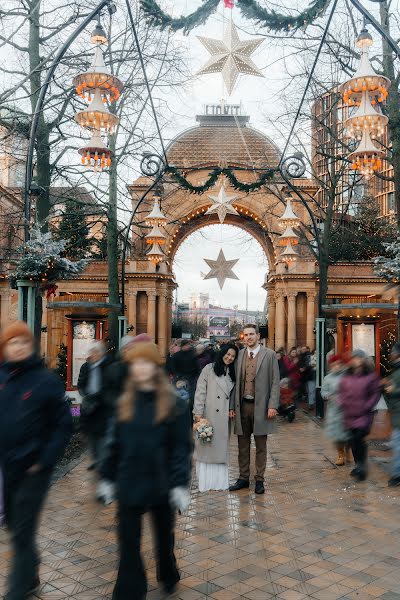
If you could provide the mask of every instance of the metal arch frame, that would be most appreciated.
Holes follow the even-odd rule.
[[[24,201],[24,241],[28,242],[30,238],[31,200],[31,188],[33,176],[33,157],[35,148],[38,125],[40,116],[42,112],[45,98],[50,82],[58,65],[73,42],[94,18],[107,6],[111,15],[115,10],[115,6],[112,0],[102,0],[99,3],[73,32],[60,48],[56,54],[54,59],[48,68],[45,79],[41,87],[32,120],[30,131],[25,172],[24,193],[23,197]]]
[[[125,312],[125,303],[126,287],[125,283],[126,271],[126,258],[128,243],[133,222],[138,210],[150,192],[156,188],[164,176],[167,165],[163,157],[157,154],[148,153],[144,153],[140,166],[141,172],[146,176],[151,177],[155,177],[154,181],[142,195],[138,201],[133,211],[127,226],[123,249],[121,259],[121,292],[120,296],[121,308],[121,316],[124,316]]]

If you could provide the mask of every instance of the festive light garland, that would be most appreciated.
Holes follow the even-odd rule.
[[[321,16],[329,4],[331,0],[313,0],[305,10],[294,16],[282,14],[273,10],[271,11],[261,6],[257,0],[237,0],[237,5],[245,17],[256,21],[271,30],[278,31],[294,29],[295,30],[305,26],[311,23]],[[186,16],[175,18],[163,11],[156,0],[140,0],[141,7],[149,21],[153,25],[158,26],[162,29],[169,27],[174,31],[182,29],[186,34],[194,28],[204,23],[216,10],[220,0],[203,0],[203,4],[196,10]]]
[[[168,165],[166,168],[165,173],[172,176],[182,188],[196,194],[201,194],[207,191],[216,184],[220,175],[224,175],[229,181],[233,188],[245,193],[253,192],[262,188],[266,183],[272,179],[277,171],[277,168],[271,168],[264,171],[258,181],[250,183],[244,183],[238,180],[234,173],[234,169],[217,167],[209,173],[208,179],[201,185],[194,185],[190,183],[177,167],[175,167]],[[193,170],[201,170],[199,169],[190,169]]]

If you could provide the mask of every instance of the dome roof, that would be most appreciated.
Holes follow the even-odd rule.
[[[171,165],[183,168],[221,165],[263,168],[276,166],[279,162],[280,152],[277,146],[267,136],[247,125],[249,118],[242,116],[207,115],[196,117],[200,124],[178,135],[170,144],[167,150],[168,161]]]

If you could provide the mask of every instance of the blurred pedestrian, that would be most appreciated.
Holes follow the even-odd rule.
[[[94,340],[89,348],[87,360],[81,367],[77,383],[78,391],[82,397],[81,414],[81,426],[83,431],[87,436],[90,450],[92,457],[92,462],[87,469],[92,470],[97,469],[102,459],[104,447],[104,439],[108,423],[112,415],[113,409],[113,398],[110,404],[110,396],[105,393],[105,375],[111,361],[106,352],[106,345],[100,340]]]
[[[4,477],[5,519],[11,535],[13,555],[5,600],[25,600],[39,587],[39,558],[36,546],[36,536],[40,515],[47,493],[55,464],[63,454],[72,433],[72,421],[69,406],[65,399],[65,388],[60,378],[45,368],[41,359],[35,354],[33,336],[26,323],[17,321],[4,328],[0,333],[0,352],[1,356],[0,375],[0,467]]]
[[[115,482],[118,504],[118,533],[120,560],[118,575],[112,600],[145,600],[147,589],[146,576],[140,552],[142,516],[146,511],[151,513],[155,532],[157,551],[157,573],[165,592],[171,594],[180,578],[174,554],[174,534],[175,510],[186,511],[191,497],[188,490],[190,475],[191,437],[187,422],[187,406],[181,407],[162,367],[162,360],[157,346],[150,342],[132,345],[127,357],[130,364],[129,375],[122,395],[119,401],[117,418],[107,437],[106,456],[101,472],[104,479]]]
[[[199,366],[199,370],[202,371],[206,365],[214,362],[214,353],[213,349],[211,345],[206,346],[202,344],[198,344],[196,347],[197,358]]]
[[[243,331],[244,341],[246,348],[239,352],[236,373],[235,404],[235,431],[238,436],[238,445],[239,477],[235,484],[229,487],[230,491],[236,491],[249,487],[250,469],[250,458],[251,436],[254,435],[256,454],[255,493],[261,494],[265,493],[264,481],[267,458],[267,435],[274,432],[275,428],[274,423],[279,405],[280,383],[278,363],[275,352],[260,345],[260,336],[256,325],[252,324],[244,327]]]
[[[328,361],[329,372],[323,379],[321,391],[322,398],[328,402],[325,423],[325,433],[335,444],[337,452],[336,466],[343,466],[348,462],[352,462],[352,458],[349,451],[350,449],[349,445],[350,435],[349,431],[344,427],[344,416],[342,408],[337,404],[337,396],[339,384],[343,376],[345,369],[345,364],[341,355],[331,355]]]
[[[195,454],[197,475],[200,492],[211,490],[227,490],[229,486],[228,461],[229,451],[229,420],[235,417],[233,392],[236,378],[234,364],[237,358],[238,350],[234,344],[228,343],[222,347],[216,358],[215,362],[205,366],[200,375],[197,384],[193,412],[195,422],[203,418],[209,422],[213,429],[213,434],[210,443],[203,442],[197,437],[195,441]]]
[[[351,356],[348,368],[339,383],[337,398],[337,403],[343,410],[345,428],[350,432],[350,444],[356,465],[350,474],[358,481],[364,481],[367,476],[367,445],[365,439],[371,428],[373,421],[374,409],[379,401],[381,394],[381,384],[378,376],[371,366],[371,362],[365,352],[361,349],[355,349]]]
[[[296,403],[300,400],[299,396],[301,384],[301,375],[299,365],[299,357],[297,349],[294,347],[292,347],[288,355],[283,358],[283,362],[286,370],[286,376],[289,378],[291,387],[295,394]]]
[[[180,341],[179,339],[172,342],[169,348],[169,352],[166,360],[166,364],[165,366],[168,374],[172,379],[173,375],[173,358],[176,353],[180,350],[181,346],[181,339]]]
[[[276,350],[276,354],[278,361],[280,375],[280,379],[283,379],[287,377],[287,372],[284,359],[284,349],[282,348],[278,348],[280,349]]]
[[[190,398],[190,409],[193,409],[194,396],[198,377],[200,373],[200,369],[199,364],[193,344],[191,340],[182,340],[180,350],[174,354],[172,358],[171,369],[174,379],[186,379],[188,386],[188,390]]]
[[[391,417],[392,429],[392,453],[391,476],[388,482],[389,487],[400,486],[400,343],[396,343],[392,349],[390,357],[392,370],[385,383],[386,400]]]

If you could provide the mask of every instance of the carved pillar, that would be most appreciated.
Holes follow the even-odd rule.
[[[137,291],[130,290],[128,293],[128,324],[134,327],[133,331],[135,336],[137,333]]]
[[[275,340],[275,350],[285,346],[285,323],[284,296],[282,292],[279,291],[275,293],[275,301],[276,305],[275,314],[275,327],[276,331]]]
[[[172,323],[173,316],[172,313],[173,303],[174,295],[173,297],[173,292],[169,291],[167,297],[167,348],[169,349],[170,343],[171,345]]]
[[[147,317],[147,334],[151,337],[154,342],[156,338],[156,299],[157,295],[155,291],[149,290],[145,293],[147,293],[148,306]]]
[[[268,293],[268,347],[275,350],[275,314],[276,310],[275,299],[271,292]]]
[[[313,292],[307,292],[307,313],[306,336],[306,344],[313,350],[315,347],[315,337],[314,333],[315,323],[315,306],[316,292],[312,291]]]
[[[288,304],[288,309],[287,332],[287,340],[288,352],[292,347],[296,346],[296,302],[297,292],[291,291],[287,292]]]
[[[158,307],[159,311],[158,326],[158,343],[162,357],[164,358],[167,356],[168,332],[168,293],[163,290],[159,296],[159,303]]]

